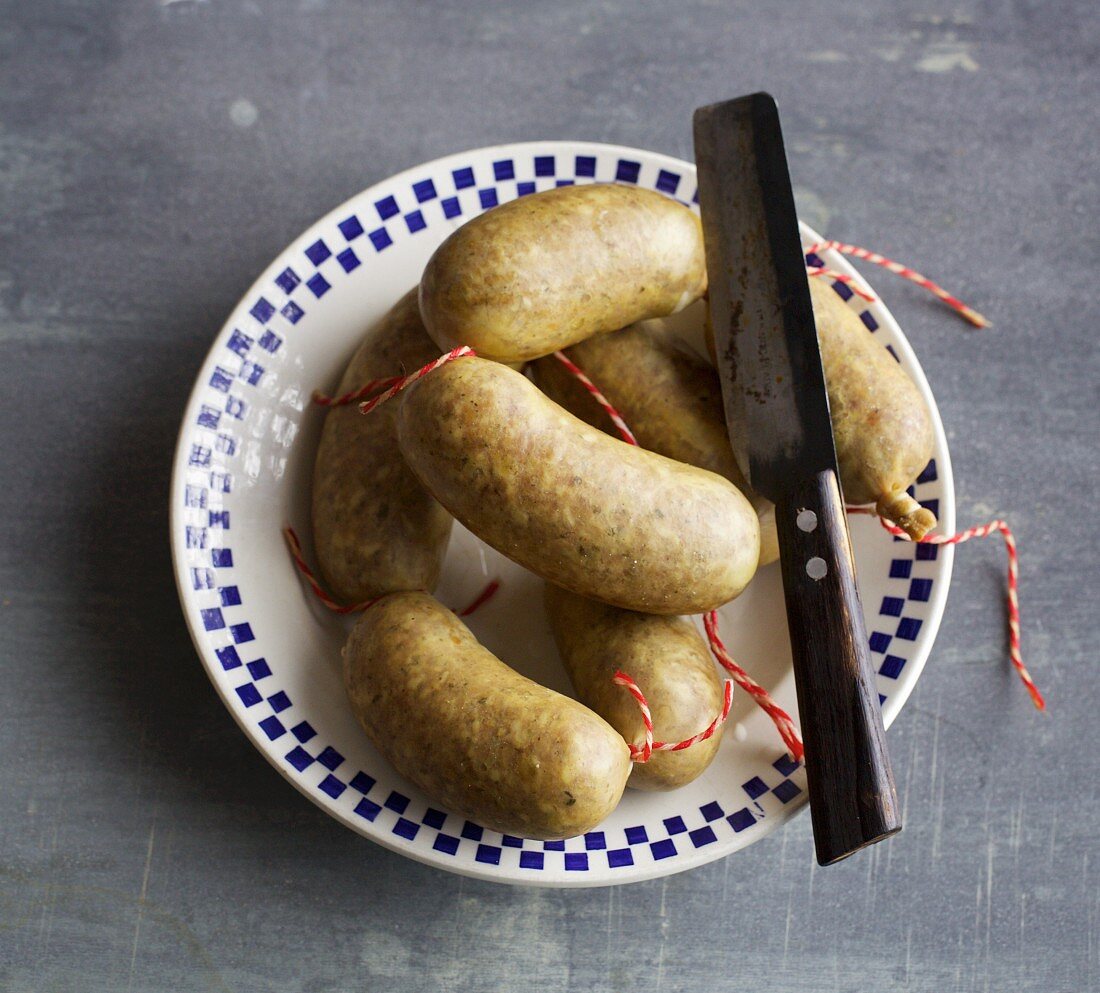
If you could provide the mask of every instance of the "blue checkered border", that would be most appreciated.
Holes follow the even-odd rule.
[[[536,154],[523,158],[503,158],[486,167],[454,167],[445,175],[426,176],[376,197],[369,208],[351,213],[306,246],[250,303],[247,318],[229,332],[193,428],[184,496],[185,547],[205,553],[207,565],[190,567],[191,586],[205,602],[198,615],[224,673],[240,673],[234,691],[246,715],[270,741],[284,741],[286,769],[309,789],[348,804],[353,815],[407,844],[432,831],[432,850],[446,857],[469,853],[482,865],[571,872],[629,867],[682,856],[752,828],[783,809],[804,791],[804,771],[784,754],[774,760],[768,780],[757,776],[742,784],[743,804],[706,803],[691,813],[613,831],[596,831],[566,841],[541,842],[496,833],[382,787],[365,771],[351,768],[336,748],[318,741],[317,732],[278,685],[269,662],[254,650],[257,640],[235,579],[230,515],[223,498],[234,488],[252,393],[269,387],[269,368],[289,334],[334,285],[403,239],[443,222],[453,227],[495,205],[536,191],[577,182],[624,182],[653,188],[691,207],[698,203],[695,182],[672,170],[608,154]],[[870,635],[871,650],[878,659],[882,703],[907,662],[906,644],[917,640],[923,621],[906,614],[906,605],[930,600],[937,547],[900,542],[889,572],[891,591],[883,599]],[[914,492],[938,479],[934,460],[921,474]],[[873,315],[866,309],[859,316],[871,333],[879,329]],[[847,301],[854,295],[839,281],[833,288]],[[938,515],[936,499],[920,501]]]

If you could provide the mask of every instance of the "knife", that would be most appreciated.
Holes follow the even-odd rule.
[[[709,281],[709,311],[727,423],[736,459],[753,488],[774,503],[817,859],[828,866],[900,830],[901,821],[887,749],[839,480],[826,388],[777,106],[770,94],[758,93],[695,110],[694,135],[701,212]]]

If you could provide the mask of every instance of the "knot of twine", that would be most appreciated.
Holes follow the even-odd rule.
[[[635,762],[641,764],[647,763],[655,752],[683,750],[701,741],[708,740],[727,719],[732,705],[733,681],[725,680],[723,692],[723,702],[720,712],[704,730],[691,737],[676,743],[655,742],[652,717],[646,698],[632,677],[618,669],[611,679],[615,684],[626,688],[637,701],[645,728],[643,745],[628,743],[631,759]]]
[[[347,405],[376,393],[380,389],[392,386],[400,381],[402,377],[394,376],[371,380],[357,389],[338,396],[330,396],[316,389],[312,394],[312,401],[316,404],[323,407],[334,407]]]
[[[1007,606],[1010,660],[1038,710],[1045,710],[1045,701],[1023,662],[1020,645],[1020,619],[1018,597],[1018,554],[1015,536],[1006,521],[998,519],[949,536],[931,534],[919,539],[919,543],[942,545],[960,544],[972,539],[1000,533],[1004,541],[1007,555]],[[868,249],[838,241],[826,240],[810,245],[803,254],[808,257],[832,250],[876,264],[928,290],[976,327],[988,327],[992,324],[982,315],[915,270]],[[821,266],[807,265],[809,276],[827,276],[844,283],[855,293],[869,302],[874,302],[875,297],[858,286],[849,276]],[[910,536],[891,522],[879,517],[882,527],[901,540],[912,541]],[[877,516],[873,510],[866,508],[848,507],[849,513]]]

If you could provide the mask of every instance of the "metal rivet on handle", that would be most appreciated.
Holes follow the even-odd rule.
[[[812,557],[806,564],[806,573],[811,579],[820,580],[826,576],[828,572],[828,566],[824,559],[817,557]]]
[[[818,519],[815,512],[807,509],[800,510],[796,518],[796,523],[799,529],[808,533],[815,530],[818,523]]]

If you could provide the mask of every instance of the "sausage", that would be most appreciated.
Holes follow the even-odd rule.
[[[936,517],[905,492],[933,456],[935,440],[931,414],[918,388],[888,352],[871,337],[857,315],[830,286],[811,278],[810,286],[828,395],[841,484],[846,501],[856,504],[875,503],[877,514],[896,523],[917,541],[936,525]]]
[[[459,618],[426,593],[392,593],[368,609],[354,627],[343,653],[345,685],[354,714],[377,750],[403,775],[437,803],[494,831],[540,839],[558,839],[582,834],[599,824],[619,803],[631,765],[628,748],[618,732],[582,704],[521,676],[480,645]]]
[[[322,576],[337,599],[353,604],[384,593],[412,589],[433,589],[440,574],[452,524],[452,517],[426,492],[403,461],[396,444],[396,408],[384,405],[369,416],[361,415],[356,404],[329,409],[325,421],[313,471],[312,515],[315,549]],[[438,351],[422,326],[415,288],[404,296],[365,338],[348,365],[339,386],[339,394],[351,391],[371,380],[414,370],[438,356]]]
[[[661,320],[642,322],[619,331],[585,340],[567,349],[567,354],[594,382],[612,405],[618,410],[643,448],[724,476],[745,494],[761,519],[761,566],[779,558],[773,505],[751,489],[739,467],[730,445],[718,376],[713,367],[679,344]],[[549,356],[530,364],[532,378],[545,394],[581,419],[612,434],[614,430],[608,418],[577,379],[556,358]]]
[[[877,514],[894,522],[917,541],[936,525],[936,517],[905,492],[933,456],[935,440],[931,414],[919,390],[897,362],[871,337],[857,315],[831,287],[812,277],[809,284],[829,402],[841,486],[845,500],[852,504],[874,503]],[[713,360],[715,352],[712,329],[707,323],[706,342]]]
[[[703,640],[692,625],[681,618],[656,616],[623,610],[582,597],[546,583],[544,602],[558,648],[578,699],[609,722],[629,742],[640,745],[644,738],[644,725],[637,702],[624,688],[612,682],[617,669],[631,676],[646,697],[653,721],[655,741],[681,742],[708,727],[723,705],[723,687]],[[711,737],[680,751],[654,752],[648,762],[635,765],[627,785],[642,790],[669,790],[685,785],[701,775],[716,755],[724,728],[720,726]]]
[[[566,588],[626,608],[661,614],[700,613],[714,608],[737,596],[753,576],[760,550],[757,516],[741,493],[722,477],[618,442],[574,417],[547,398],[522,375],[502,365],[478,358],[463,358],[441,367],[406,390],[398,418],[398,440],[405,459],[426,488],[469,530],[503,554],[541,576]]]
[[[519,198],[480,215],[452,233],[430,258],[421,280],[420,305],[428,331],[442,350],[468,344],[484,357],[508,363],[539,357],[598,333],[614,330],[641,319],[674,313],[701,296],[707,285],[701,225],[694,212],[662,194],[627,185],[600,184],[562,187]]]

